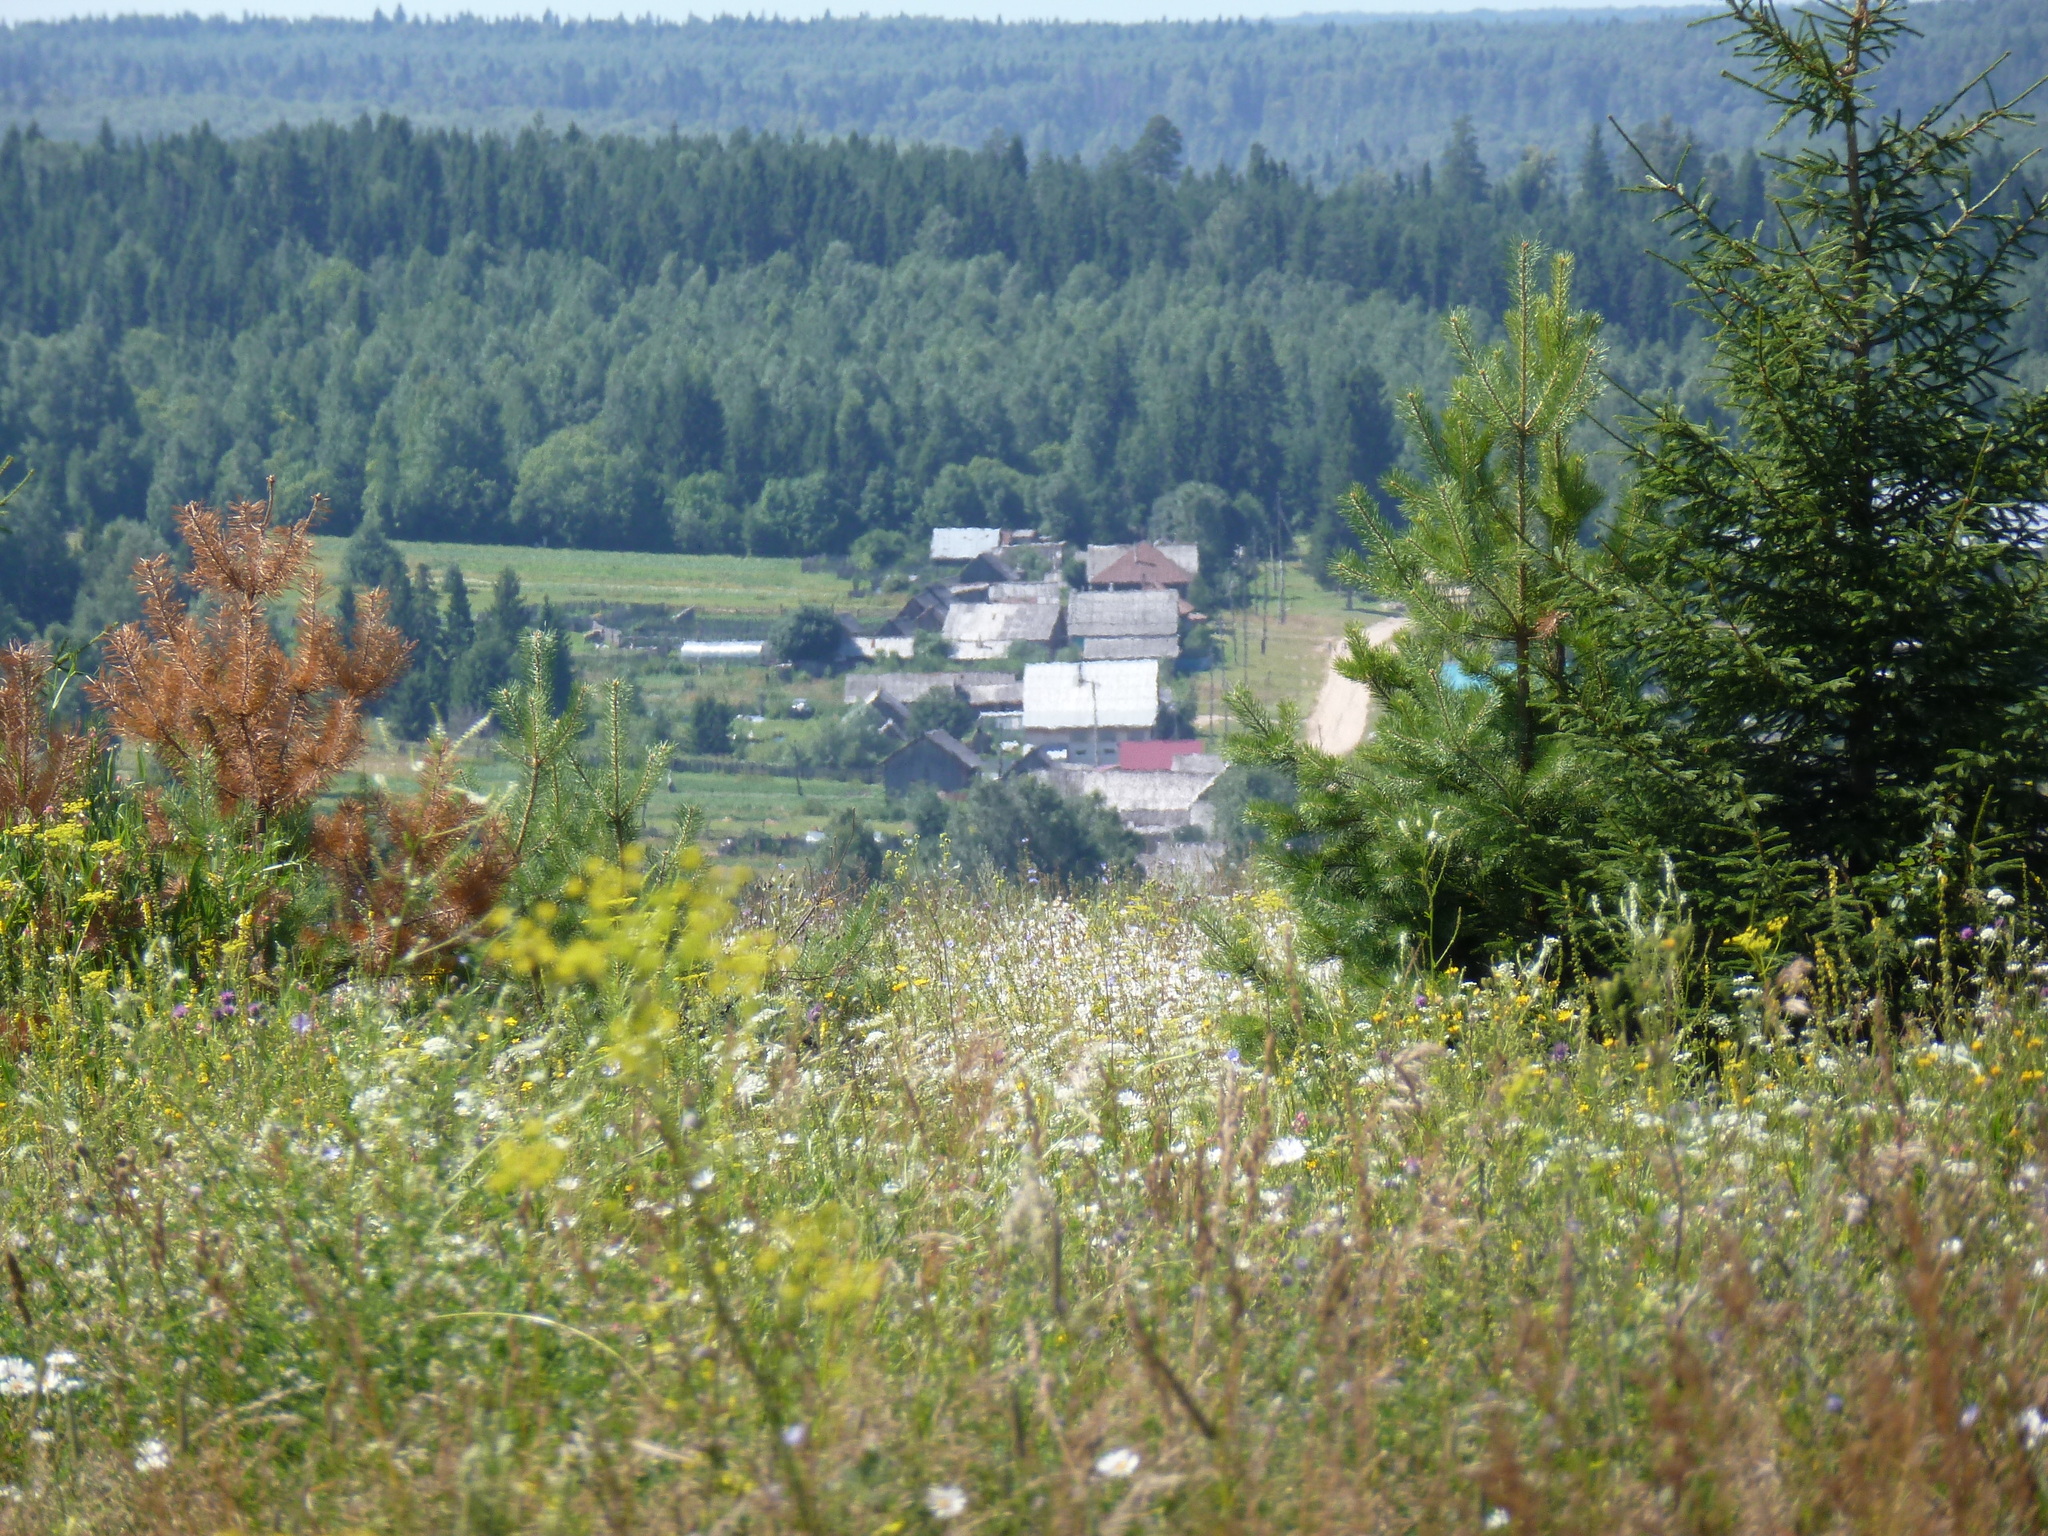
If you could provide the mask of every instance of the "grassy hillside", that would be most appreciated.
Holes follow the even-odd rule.
[[[0,1311],[0,1532],[663,1532],[1475,1532],[2021,1531],[2042,1518],[2048,1230],[2041,1201],[2043,1022],[2031,990],[1867,1041],[1833,1012],[1798,1029],[1756,997],[1731,1018],[1652,1011],[1630,1028],[1538,969],[1347,996],[1297,973],[1288,1001],[1265,999],[1208,967],[1204,923],[1250,923],[1277,958],[1287,938],[1264,905],[1110,895],[1067,902],[941,883],[899,885],[857,919],[791,884],[757,887],[742,916],[794,946],[767,994],[741,1000],[663,979],[651,1034],[618,982],[530,982],[493,965],[480,986],[306,988],[291,971],[145,969],[35,1006],[0,1071],[11,1304]],[[618,957],[662,928],[609,929]]]

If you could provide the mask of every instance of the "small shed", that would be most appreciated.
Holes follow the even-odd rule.
[[[902,796],[919,786],[927,786],[944,794],[964,790],[983,774],[984,766],[980,757],[946,731],[933,729],[922,734],[886,758],[880,768],[886,791],[893,796]]]
[[[936,528],[932,530],[929,559],[935,563],[967,562],[998,549],[1004,542],[1002,529],[976,528]]]
[[[888,630],[902,636],[913,636],[920,631],[937,631],[942,627],[946,613],[953,604],[954,599],[948,585],[933,584],[913,593],[887,626]]]
[[[964,583],[987,584],[1014,584],[1026,580],[1023,570],[1009,558],[995,551],[987,551],[966,562],[959,575],[959,580]]]
[[[1116,768],[1055,766],[1046,774],[1049,782],[1071,794],[1100,796],[1131,831],[1158,837],[1193,824],[1210,833],[1215,830],[1215,812],[1205,799],[1222,775],[1223,764],[1213,758],[1203,758],[1198,768],[1184,768],[1185,759],[1169,771],[1133,771]]]
[[[682,642],[678,647],[678,654],[681,660],[698,662],[713,661],[759,663],[765,659],[766,643],[760,640],[706,640]]]

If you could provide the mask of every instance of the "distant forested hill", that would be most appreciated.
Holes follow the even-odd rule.
[[[958,521],[1041,525],[1075,539],[1122,537],[1150,526],[1162,498],[1199,484],[1219,541],[1259,546],[1327,519],[1343,485],[1377,478],[1395,453],[1394,390],[1444,376],[1437,315],[1457,302],[1497,310],[1507,247],[1524,234],[1579,253],[1584,297],[1611,315],[1622,366],[1643,383],[1678,384],[1690,328],[1643,201],[1619,189],[1608,154],[1589,141],[1566,173],[1542,161],[1490,178],[1468,136],[1452,136],[1429,175],[1366,176],[1322,192],[1260,153],[1243,170],[1180,175],[1163,128],[1100,163],[1030,158],[1015,139],[973,151],[755,136],[639,138],[525,131],[509,139],[384,121],[281,129],[233,142],[202,131],[151,141],[64,143],[9,129],[0,152],[0,445],[36,472],[0,534],[0,601],[38,626],[71,612],[71,587],[117,522],[121,560],[183,500],[251,495],[273,473],[289,498],[327,491],[342,530],[370,510],[404,536],[762,553],[829,553]],[[1737,211],[1760,212],[1764,182],[1751,155],[1702,161]]]
[[[1154,112],[1181,127],[1192,166],[1244,165],[1253,144],[1326,183],[1367,167],[1412,169],[1436,151],[1457,116],[1471,117],[1482,156],[1499,173],[1531,146],[1565,154],[1607,114],[1629,124],[1672,118],[1706,144],[1733,149],[1752,143],[1768,124],[1756,101],[1724,87],[1712,29],[1688,26],[1699,11],[1667,11],[1138,25],[991,24],[898,18],[776,22],[301,22],[140,18],[25,24],[0,32],[0,120],[37,123],[52,137],[88,138],[106,118],[118,134],[157,135],[208,122],[223,135],[389,110],[420,123],[515,129],[544,112],[555,125],[638,133],[750,130],[825,135],[857,133],[976,148],[994,135],[1021,137],[1029,153],[1097,157],[1132,140]],[[1943,0],[1916,10],[1926,41],[1906,52],[1889,80],[1893,99],[1916,108],[1959,86],[1982,63],[2010,49],[2012,82],[2048,73],[2048,7],[2039,0]]]

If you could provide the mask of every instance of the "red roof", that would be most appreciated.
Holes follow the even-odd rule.
[[[1198,754],[1205,750],[1200,740],[1126,740],[1119,745],[1118,765],[1120,769],[1132,771],[1170,771],[1175,757]]]
[[[1148,588],[1189,586],[1194,577],[1149,542],[1141,541],[1123,556],[1095,575],[1092,584],[1100,587],[1133,586]]]

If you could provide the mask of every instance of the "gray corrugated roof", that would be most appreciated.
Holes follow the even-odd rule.
[[[1172,771],[1132,771],[1112,768],[1098,769],[1066,768],[1053,770],[1051,776],[1059,786],[1077,794],[1099,794],[1111,808],[1123,816],[1135,812],[1188,812],[1215,783],[1221,774]]]
[[[1068,631],[1074,638],[1108,637],[1174,637],[1179,631],[1179,598],[1169,589],[1139,591],[1075,593],[1069,604]]]
[[[1062,598],[1063,586],[1057,579],[1039,582],[993,583],[988,587],[987,600],[991,602],[1005,602],[1058,603]]]
[[[1016,674],[981,672],[948,671],[942,672],[878,673],[850,674],[844,680],[844,701],[849,704],[864,702],[877,692],[886,693],[906,704],[915,701],[934,688],[958,688],[964,690],[1006,682],[1021,687],[1021,681]]]
[[[1088,637],[1082,641],[1083,659],[1088,661],[1127,660],[1138,659],[1177,660],[1180,654],[1180,641],[1174,637],[1129,636],[1125,637]]]
[[[942,632],[949,642],[991,644],[1023,642],[1048,643],[1059,625],[1061,615],[1057,604],[1031,603],[964,603],[948,609]]]

